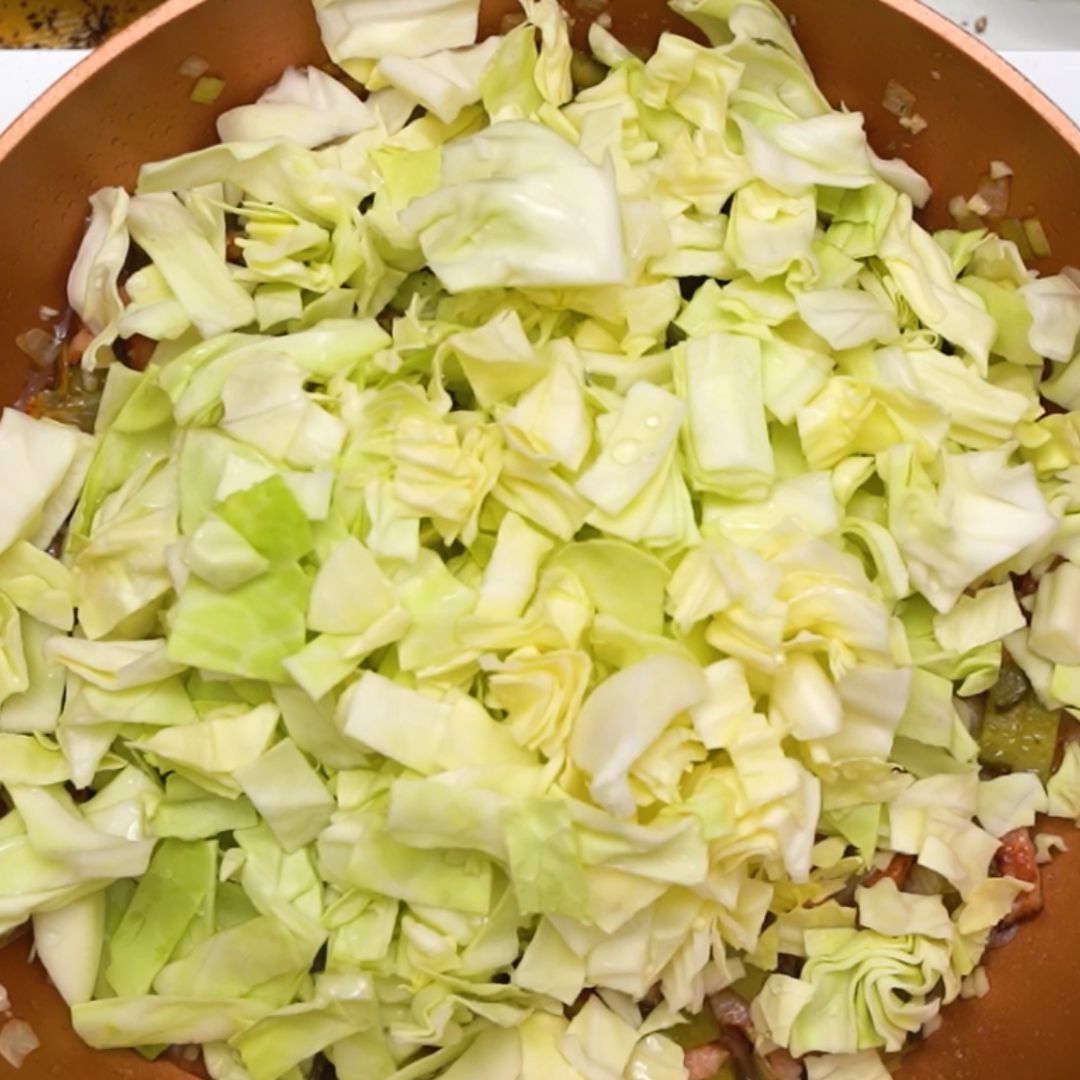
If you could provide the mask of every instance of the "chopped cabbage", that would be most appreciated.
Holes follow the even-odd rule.
[[[48,546],[73,509],[89,467],[94,445],[93,439],[68,426],[46,420],[35,420],[13,409],[4,409],[0,419],[0,466],[6,479],[0,501],[0,552],[5,551],[18,541],[25,539],[41,549]]]
[[[257,103],[238,107],[221,114],[217,121],[217,129],[222,142],[255,142],[268,139],[284,139],[306,148],[314,148],[357,133],[375,125],[376,118],[371,109],[339,81],[314,66],[301,71],[289,68],[278,83],[264,92]]]
[[[595,166],[555,132],[537,124],[509,120],[447,145],[442,150],[439,187],[411,202],[402,213],[402,225],[414,235],[428,265],[450,292],[505,286],[578,286],[623,285],[626,274],[623,237],[614,179],[610,170]]]
[[[721,988],[749,989],[756,1050],[800,1056],[809,1080],[885,1080],[884,1063],[956,997],[1026,883],[995,872],[1000,839],[1048,812],[1080,821],[1080,749],[1068,744],[1056,775],[982,775],[967,697],[1007,691],[1006,649],[1045,708],[1080,707],[1080,419],[1080,384],[1080,292],[1072,276],[1038,277],[1009,242],[981,233],[928,233],[915,218],[930,188],[909,166],[874,154],[859,113],[833,109],[816,86],[788,21],[766,0],[673,0],[702,38],[666,33],[644,59],[597,22],[588,29],[592,58],[575,55],[570,20],[553,0],[522,0],[520,18],[480,42],[477,0],[313,0],[328,52],[350,78],[292,69],[257,100],[218,117],[219,145],[142,168],[136,192],[98,192],[67,287],[71,307],[93,338],[82,362],[105,385],[93,435],[7,409],[0,430],[0,795],[0,935],[32,921],[40,955],[85,1040],[96,1047],[198,1044],[214,1080],[301,1080],[325,1056],[343,1080],[685,1080],[682,1023]],[[160,343],[145,373],[119,363],[135,333]],[[910,891],[879,875],[899,855],[917,863]]]

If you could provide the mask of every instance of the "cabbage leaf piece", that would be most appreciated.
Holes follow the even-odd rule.
[[[443,148],[439,188],[412,202],[402,214],[402,223],[416,234],[428,264],[450,292],[497,286],[574,286],[623,285],[626,275],[623,240],[614,180],[609,171],[591,164],[579,151],[545,126],[508,120],[465,139],[452,141]]]

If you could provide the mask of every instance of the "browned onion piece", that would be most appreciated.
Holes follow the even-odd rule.
[[[1011,925],[1001,926],[993,930],[989,936],[987,943],[987,949],[995,949],[1003,947],[1011,942],[1015,937],[1019,931],[1019,924],[1015,923]]]
[[[988,208],[987,216],[1002,216],[1007,213],[1011,194],[1012,177],[1008,175],[999,177],[995,179],[988,175],[982,178],[977,189],[977,196],[981,197]]]
[[[895,80],[890,79],[886,86],[883,105],[886,110],[897,117],[904,117],[912,115],[917,99],[913,93]]]
[[[53,335],[40,328],[34,328],[16,337],[16,345],[23,353],[27,355],[36,366],[42,369],[48,369],[54,366],[61,352],[62,343]]]

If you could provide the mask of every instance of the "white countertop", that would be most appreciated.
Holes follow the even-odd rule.
[[[5,128],[38,96],[85,55],[84,51],[39,49],[27,50],[0,50],[0,131]]]
[[[62,50],[0,50],[0,130],[7,126],[25,107],[83,56],[83,52]],[[1040,87],[1080,124],[1080,51],[1039,51],[1004,51],[1003,56]]]
[[[1080,49],[1080,0],[924,0],[928,4],[967,28],[975,31],[991,47],[1001,50],[1036,49]]]

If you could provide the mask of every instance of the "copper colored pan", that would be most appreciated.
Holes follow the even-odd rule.
[[[210,142],[216,112],[254,98],[286,65],[325,61],[307,0],[171,0],[109,42],[48,93],[0,139],[0,402],[14,401],[25,375],[26,360],[12,344],[16,335],[37,323],[41,306],[63,307],[63,285],[84,221],[87,195],[103,184],[131,184],[142,161],[171,156]],[[947,197],[972,191],[991,159],[1005,160],[1016,169],[1012,214],[1038,213],[1054,249],[1043,270],[1080,260],[1080,131],[1028,83],[982,45],[913,0],[781,0],[824,89],[835,103],[862,110],[878,152],[903,155],[931,178],[938,193],[926,214],[931,225],[948,224]],[[1047,911],[1006,948],[989,955],[990,995],[949,1009],[943,1030],[904,1064],[901,1080],[1076,1080],[1080,1073],[1080,835],[1070,825],[1056,825],[1077,851],[1062,857],[1046,870]],[[0,950],[0,983],[8,988],[14,1009],[33,1023],[43,1043],[18,1075],[0,1060],[0,1077],[141,1080],[183,1080],[184,1074],[171,1062],[147,1063],[133,1054],[89,1052],[70,1031],[65,1010],[38,967],[27,964],[27,938]],[[631,45],[649,47],[663,28],[685,27],[660,0],[610,0],[615,32]],[[227,86],[213,110],[190,103],[191,82],[177,71],[190,55],[203,56]],[[882,105],[890,78],[910,89],[930,127],[913,138]],[[485,0],[485,25],[490,33],[515,5],[513,0]]]

